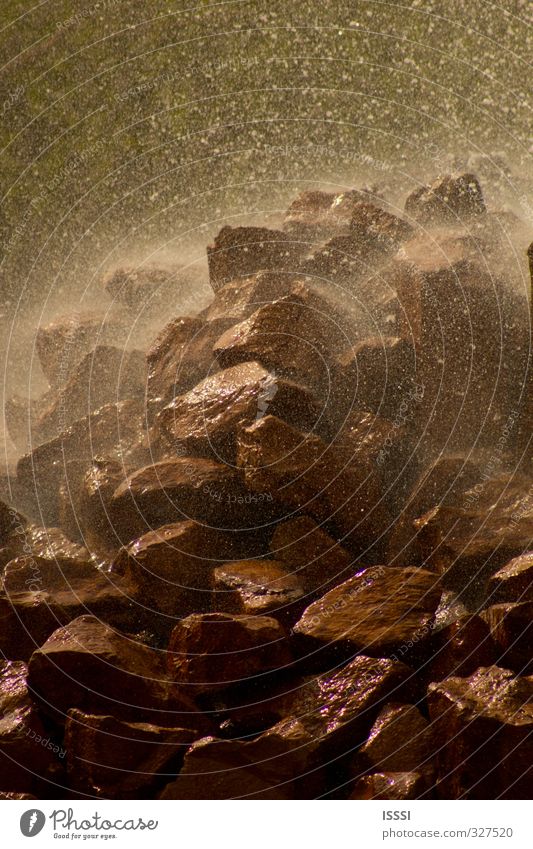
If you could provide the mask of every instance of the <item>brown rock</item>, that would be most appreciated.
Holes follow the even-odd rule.
[[[398,801],[419,799],[427,795],[427,783],[425,778],[416,772],[386,772],[376,773],[362,777],[356,781],[351,794],[349,798],[353,800],[367,800],[374,799]]]
[[[225,225],[216,237],[214,243],[207,248],[207,253],[211,286],[215,292],[234,279],[248,276],[262,270],[268,270],[276,272],[295,270],[300,255],[304,247],[301,243],[284,232],[257,227],[242,227],[232,228]]]
[[[437,631],[435,637],[435,650],[429,666],[429,676],[431,681],[438,682],[450,676],[459,677],[467,677],[475,672],[481,666],[489,666],[497,661],[497,653],[488,627],[481,617],[476,615],[464,614],[454,621]]]
[[[2,547],[6,545],[14,533],[18,532],[22,535],[27,524],[27,520],[12,506],[5,502],[0,500],[0,546]]]
[[[487,587],[487,594],[491,603],[533,601],[533,552],[529,552],[513,559],[494,574],[489,580]]]
[[[194,733],[187,729],[162,727],[148,723],[126,722],[111,716],[95,716],[73,709],[69,711],[65,727],[65,747],[67,754],[67,767],[71,788],[94,797],[115,799],[140,798],[153,795],[165,780],[165,775],[175,773],[181,766],[185,752],[194,739]]]
[[[160,461],[153,465],[137,470],[118,486],[110,503],[111,514],[123,538],[127,534],[130,540],[162,525],[184,520],[191,519],[224,529],[243,528],[250,523],[256,525],[268,520],[268,509],[273,500],[265,498],[259,502],[257,494],[251,492],[245,487],[242,475],[237,469],[210,459],[195,457],[182,457]]]
[[[65,559],[74,560],[83,563],[91,559],[87,549],[69,540],[59,528],[51,527],[42,527],[30,524],[21,524],[15,528],[7,538],[4,545],[0,550],[0,569],[6,566],[10,561],[20,557],[43,557],[52,561]]]
[[[232,560],[243,553],[239,549],[241,542],[235,535],[226,534],[190,520],[165,526],[144,535],[119,551],[111,571],[125,577],[138,601],[171,617],[171,624],[174,617],[209,609],[211,602],[211,591],[214,569],[226,560]]]
[[[349,228],[351,214],[342,215],[342,206],[340,215],[336,215],[334,209],[336,200],[339,196],[333,193],[315,190],[301,192],[289,207],[284,219],[283,229],[297,238],[311,240],[336,235],[341,231]]]
[[[214,570],[214,592],[213,605],[216,609],[241,614],[269,614],[284,622],[294,622],[300,614],[305,598],[303,589],[298,577],[287,570],[284,565],[275,561],[263,560],[247,560],[226,564]]]
[[[273,556],[282,561],[303,585],[308,594],[323,591],[333,585],[340,583],[353,571],[353,557],[309,517],[302,516],[277,525],[272,538],[270,547]]]
[[[180,686],[191,685],[187,689],[194,693],[211,692],[244,683],[251,684],[255,678],[271,671],[282,670],[292,661],[287,644],[285,632],[275,618],[264,616],[231,615],[223,613],[193,614],[183,620],[173,629],[167,656],[167,666],[172,677]]]
[[[44,712],[64,723],[68,711],[72,708],[99,715],[107,714],[133,721],[150,721],[175,727],[194,727],[199,718],[193,707],[184,696],[177,697],[173,692],[166,672],[162,654],[124,636],[92,616],[81,616],[53,633],[42,647],[33,654],[30,660],[28,684]]]
[[[60,389],[57,396],[36,422],[34,432],[39,442],[44,442],[57,436],[78,420],[107,404],[133,397],[142,397],[145,387],[144,354],[140,351],[125,351],[115,347],[99,345],[93,350],[86,354],[73,370],[64,388]]]
[[[531,674],[533,670],[532,638],[533,634],[533,601],[515,604],[505,603],[490,606],[481,614],[490,629],[490,633],[496,647],[496,654],[499,664],[513,670],[519,674]]]
[[[474,174],[468,173],[460,173],[437,178],[430,186],[423,187],[412,192],[406,200],[405,209],[407,215],[423,223],[448,223],[457,225],[472,216],[483,214],[486,210],[480,185]]]
[[[127,518],[118,509],[115,517],[112,511],[112,501],[114,493],[126,479],[127,471],[120,461],[96,457],[86,470],[79,493],[77,504],[77,517],[84,538],[91,551],[113,559],[121,545],[130,541],[131,537],[124,530]]]
[[[117,268],[111,271],[104,277],[103,286],[108,295],[117,303],[136,313],[136,323],[142,323],[143,319],[151,318],[160,314],[168,314],[168,303],[182,302],[194,292],[195,296],[193,303],[202,295],[207,298],[209,293],[209,288],[203,279],[201,272],[193,266],[176,265],[169,267],[143,266]]]
[[[212,302],[206,312],[206,320],[213,324],[217,321],[225,321],[230,324],[235,324],[248,318],[259,308],[287,294],[293,283],[293,276],[289,273],[278,273],[267,271],[261,271],[248,277],[235,279],[218,289]]]
[[[90,613],[102,620],[116,626],[126,625],[131,615],[131,604],[126,588],[113,576],[107,575],[91,562],[72,559],[31,555],[27,557],[20,557],[9,562],[5,569],[0,600],[0,620],[2,624],[0,636],[0,649],[5,657],[15,660],[28,660],[31,655],[57,628],[86,613]]]
[[[28,691],[26,683],[27,668],[24,663],[0,660],[0,790],[12,792],[33,792],[39,785],[39,779],[45,777],[52,767],[55,759],[53,754],[59,754],[60,747],[56,746],[44,729]]]
[[[532,730],[533,720],[533,682],[531,678],[515,678],[512,672],[497,666],[479,668],[470,678],[449,678],[438,684],[430,684],[428,698],[430,714],[438,738],[446,741],[438,754],[439,794],[441,798],[492,799],[502,798],[525,799],[530,795],[529,771],[533,754]]]
[[[300,431],[272,415],[267,415],[241,433],[237,464],[244,469],[246,485],[259,492],[271,492],[274,498],[291,510],[304,512],[321,524],[341,535],[346,544],[357,546],[373,544],[388,525],[387,513],[380,499],[380,482],[376,472],[366,464],[353,462],[353,451],[346,450],[339,440],[329,445],[317,436]]]
[[[177,446],[188,454],[212,456],[222,462],[235,463],[236,441],[241,430],[265,415],[267,411],[297,424],[312,428],[321,415],[314,399],[307,390],[296,384],[272,374],[255,362],[247,362],[221,372],[203,381],[188,393],[177,398],[158,415],[157,424],[164,439],[175,450]]]
[[[441,592],[438,581],[433,574],[418,568],[401,569],[378,566],[363,571],[331,590],[323,597],[309,606],[293,629],[296,635],[321,646],[336,644],[373,654],[395,651],[402,655],[425,641],[431,635],[435,611],[439,603]]]
[[[360,749],[356,758],[357,764],[371,772],[416,772],[427,775],[432,769],[432,758],[437,746],[431,726],[414,705],[388,703],[381,711],[370,732],[368,739]]]
[[[348,392],[356,409],[371,410],[383,418],[392,418],[399,412],[402,402],[410,389],[416,387],[413,346],[407,340],[397,337],[370,337],[358,343],[343,353],[338,362],[344,379],[348,384]]]

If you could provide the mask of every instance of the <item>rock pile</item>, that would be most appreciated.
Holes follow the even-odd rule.
[[[527,448],[531,430],[532,390],[527,302],[488,258],[506,251],[506,240],[474,174],[454,174],[414,191],[401,211],[366,192],[302,192],[277,229],[225,226],[207,250],[213,300],[199,315],[172,315],[173,274],[166,270],[119,269],[104,280],[105,292],[125,306],[125,318],[102,328],[94,315],[62,319],[38,332],[36,349],[50,388],[25,417],[20,399],[12,398],[5,413],[14,439],[24,452],[0,508],[0,797],[7,798],[305,799],[526,798],[533,751],[533,666],[531,646],[533,599],[533,481]],[[171,319],[144,352],[128,345],[128,315],[158,307]]]

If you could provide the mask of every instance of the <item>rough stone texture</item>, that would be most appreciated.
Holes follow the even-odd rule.
[[[40,704],[42,711],[60,722],[65,722],[67,712],[73,707],[93,714],[107,714],[133,721],[144,721],[187,728],[194,727],[200,717],[184,695],[177,696],[172,690],[170,680],[167,675],[162,654],[130,639],[91,616],[81,616],[53,633],[40,649],[33,653],[29,663],[28,685]]]
[[[90,715],[73,708],[67,715],[64,743],[67,754],[67,769],[71,785],[77,792],[108,799],[130,799],[151,797],[165,781],[165,776],[174,774],[181,766],[185,752],[194,739],[194,733],[187,729],[163,727],[148,723],[126,722],[112,716]]]
[[[496,647],[497,662],[501,665],[523,675],[533,673],[533,656],[532,649],[533,627],[533,602],[530,601],[516,604],[504,603],[490,606],[481,614],[490,629],[490,633]]]
[[[320,524],[325,523],[327,529],[333,528],[348,544],[359,545],[373,543],[388,526],[388,517],[380,498],[380,483],[376,472],[362,461],[354,464],[353,454],[338,443],[327,444],[317,436],[299,431],[272,415],[267,415],[241,433],[237,463],[244,470],[247,486],[258,491],[268,491],[288,509],[308,514]]]
[[[459,173],[438,178],[435,182],[428,186],[415,190],[407,199],[405,205],[406,214],[423,224],[432,223],[442,223],[461,224],[464,220],[477,215],[483,214],[486,210],[480,185],[474,174],[470,173]]]
[[[240,227],[232,228],[225,225],[216,237],[214,243],[207,248],[210,282],[215,293],[222,287],[236,278],[245,277],[262,270],[269,270],[277,272],[285,270],[290,271],[296,269],[299,257],[305,246],[284,232],[258,227]]]
[[[410,389],[416,387],[416,375],[414,351],[412,344],[403,338],[391,336],[375,336],[366,339],[349,348],[340,356],[338,361],[344,381],[349,385],[348,391],[356,409],[371,410],[383,418],[392,418],[399,412],[402,402]]]
[[[4,544],[0,550],[0,570],[4,568],[10,561],[20,557],[42,557],[52,560],[60,559],[75,560],[85,564],[90,558],[89,552],[85,547],[73,542],[66,537],[60,528],[52,527],[43,527],[31,524],[22,524],[15,527],[6,539]]]
[[[326,647],[332,644],[338,644],[371,654],[380,654],[397,650],[402,654],[426,641],[431,634],[434,615],[441,597],[441,589],[435,575],[419,568],[403,569],[378,566],[364,570],[332,590],[308,607],[294,629],[296,636]]]
[[[107,623],[117,626],[124,625],[131,619],[132,610],[127,588],[114,576],[107,575],[91,562],[72,559],[31,555],[11,560],[5,568],[0,599],[0,649],[6,657],[15,660],[28,660],[31,655],[57,628],[86,613],[90,613]]]
[[[512,477],[504,475],[497,478],[486,480],[479,490],[474,489],[465,493],[464,507],[436,507],[414,523],[420,532],[418,536],[422,554],[428,565],[443,574],[443,582],[452,588],[460,588],[463,592],[478,593],[484,591],[487,578],[510,559],[527,551],[533,536],[533,499],[530,479],[516,475]]]
[[[418,772],[425,775],[433,769],[432,758],[437,745],[430,723],[422,715],[416,706],[397,703],[389,703],[383,708],[371,729],[368,739],[360,749],[356,757],[357,764],[371,772]]]
[[[416,772],[389,772],[385,773],[376,773],[359,778],[356,782],[349,798],[353,800],[367,800],[374,799],[394,801],[415,800],[427,796],[427,784],[425,778]]]
[[[220,372],[203,381],[187,394],[180,396],[162,410],[157,419],[159,429],[168,444],[189,454],[212,456],[222,462],[234,463],[237,437],[241,430],[264,416],[267,411],[300,426],[312,428],[320,417],[320,410],[312,395],[305,389],[297,384],[274,375],[255,362],[248,362]]]
[[[132,539],[160,526],[182,520],[193,519],[221,529],[246,527],[250,524],[255,525],[268,519],[268,508],[274,504],[265,498],[261,501],[245,487],[242,475],[237,469],[210,459],[195,457],[181,457],[161,461],[156,464],[139,469],[127,478],[116,490],[110,504],[111,513],[122,537],[126,534]]]
[[[25,517],[10,504],[0,500],[0,547],[4,547],[15,532],[18,532],[23,535],[24,529],[27,525],[27,521]]]
[[[211,603],[210,592],[214,568],[227,560],[233,560],[241,554],[239,548],[240,542],[235,537],[199,524],[191,520],[163,526],[140,537],[119,552],[112,566],[113,572],[124,576],[130,585],[137,601],[147,607],[166,614],[172,618],[208,609]]]
[[[489,580],[487,587],[487,595],[491,604],[496,604],[504,602],[520,602],[533,601],[533,552],[528,552],[527,554],[514,558],[494,574]]]
[[[42,413],[34,428],[34,434],[39,442],[44,442],[55,437],[79,419],[97,410],[102,406],[129,398],[142,397],[145,385],[145,375],[144,356],[141,351],[127,351],[107,345],[99,345],[93,350],[87,353],[73,370],[65,386],[61,388],[49,408]]]
[[[169,672],[178,685],[186,687],[186,691],[194,694],[219,690],[238,684],[249,684],[269,671],[283,669],[291,662],[291,654],[288,648],[286,633],[277,620],[267,616],[232,615],[224,613],[193,614],[182,620],[173,630],[168,650],[167,661]]]
[[[214,570],[214,592],[213,605],[216,609],[233,613],[254,614],[268,614],[284,622],[293,622],[299,617],[305,600],[304,591],[297,575],[293,574],[285,568],[284,564],[275,561],[263,560],[246,560],[227,564]]]
[[[120,532],[128,524],[118,508],[116,517],[112,512],[112,499],[114,493],[126,479],[127,470],[121,462],[104,458],[95,458],[86,470],[80,489],[77,502],[77,518],[87,545],[95,552],[113,558],[120,547],[121,543],[127,543],[131,538],[128,532],[122,536]]]
[[[40,779],[45,778],[54,763],[54,743],[47,734],[39,717],[26,685],[27,669],[25,663],[0,660],[0,790],[15,792],[31,792],[39,785]]]
[[[437,757],[439,773],[439,794],[441,798],[494,799],[498,798],[527,799],[530,795],[530,770],[533,754],[533,680],[529,678],[515,678],[510,671],[497,666],[481,667],[468,678],[453,677],[429,686],[428,699],[431,720],[435,725],[435,733],[445,742]]]
[[[484,620],[479,616],[465,613],[454,621],[437,631],[435,637],[435,651],[431,659],[428,671],[430,681],[436,682],[441,681],[450,676],[461,677],[466,677],[472,674],[481,666],[489,666],[498,661],[498,655],[489,628]]]
[[[316,593],[328,589],[330,585],[341,583],[353,570],[353,557],[328,534],[309,517],[302,516],[277,525],[270,544],[272,556],[282,561],[302,583],[307,593]]]
[[[178,300],[182,302],[194,291],[207,293],[208,287],[201,272],[193,266],[174,265],[168,267],[164,266],[142,265],[144,266],[119,267],[106,274],[103,281],[103,287],[112,300],[134,313],[136,322],[142,326],[143,319],[150,319],[155,316],[168,314],[168,305]]]
[[[206,312],[206,321],[213,323],[217,321],[224,321],[229,324],[236,324],[246,319],[259,308],[287,294],[294,281],[294,275],[289,272],[278,273],[267,271],[261,271],[248,277],[235,279],[218,289],[212,302]]]

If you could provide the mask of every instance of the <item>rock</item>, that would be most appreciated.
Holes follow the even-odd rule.
[[[333,193],[315,190],[301,192],[289,207],[284,219],[283,230],[297,238],[313,241],[319,238],[330,237],[348,229],[351,215],[335,215],[335,201],[339,196]]]
[[[263,676],[268,672],[282,670],[291,662],[291,654],[288,649],[286,633],[277,620],[267,616],[232,615],[224,613],[191,614],[173,628],[167,656],[167,665],[172,678],[181,687],[186,687],[187,691],[195,694],[220,690],[243,683],[250,685],[257,676]]]
[[[103,287],[113,301],[136,313],[136,321],[142,323],[142,319],[150,319],[159,314],[168,314],[168,303],[182,302],[194,293],[191,303],[191,307],[200,299],[207,298],[209,289],[200,272],[193,266],[175,265],[171,267],[148,265],[129,267],[120,267],[111,271],[104,277]]]
[[[114,402],[143,396],[146,381],[145,377],[144,356],[141,351],[126,351],[110,346],[98,345],[77,364],[65,385],[60,391],[47,410],[43,411],[34,428],[34,434],[41,443],[57,436],[78,420],[106,405]]]
[[[437,631],[435,637],[435,650],[429,665],[429,681],[439,682],[450,676],[459,677],[467,677],[475,672],[481,666],[489,666],[497,661],[497,653],[487,623],[479,616],[465,613],[455,620]]]
[[[383,418],[392,418],[397,414],[404,399],[410,389],[416,386],[416,376],[413,346],[406,340],[399,337],[376,337],[366,338],[343,353],[339,359],[339,365],[344,379],[348,384],[348,394],[353,400],[355,409],[370,410]]]
[[[416,772],[382,772],[361,777],[356,781],[349,799],[356,800],[366,800],[375,799],[397,801],[420,799],[427,796],[427,783],[424,777]]]
[[[25,557],[42,557],[52,561],[66,559],[84,563],[91,559],[87,548],[69,540],[59,528],[38,526],[31,524],[22,524],[14,528],[7,538],[4,545],[0,550],[0,569],[4,568],[8,563],[16,558]]]
[[[283,562],[303,585],[307,593],[317,593],[341,582],[353,572],[353,557],[309,517],[303,516],[278,524],[275,529],[270,546],[273,557]]]
[[[348,450],[338,440],[328,445],[316,435],[302,432],[269,414],[241,432],[237,463],[244,470],[246,485],[259,492],[269,492],[289,510],[303,512],[340,536],[346,545],[369,547],[378,540],[388,524],[386,511],[380,499],[380,484],[377,474],[363,462],[353,463],[353,451]]]
[[[119,633],[93,616],[82,616],[55,631],[44,644],[30,659],[28,684],[44,712],[59,722],[65,722],[67,712],[72,708],[99,715],[110,715],[134,722],[152,722],[177,727],[194,728],[201,718],[183,695],[177,696],[172,690],[162,654]]]
[[[191,455],[212,456],[222,462],[235,463],[236,441],[241,430],[266,415],[267,411],[298,425],[312,428],[320,417],[320,411],[312,395],[301,386],[272,374],[256,362],[248,362],[220,372],[203,381],[188,393],[177,398],[160,412],[157,418],[157,425],[167,445]]]
[[[222,333],[231,325],[231,321],[223,317],[206,323],[198,318],[178,318],[169,323],[161,332],[149,350],[147,356],[148,377],[147,382],[147,397],[158,408],[169,403],[176,397],[191,389],[198,383],[219,371],[220,367],[213,353],[213,345]]]
[[[529,552],[518,557],[514,558],[495,573],[489,580],[487,587],[487,594],[491,604],[496,604],[504,602],[520,602],[533,601],[533,552]]]
[[[423,558],[429,566],[442,574],[444,585],[476,598],[484,591],[487,578],[512,558],[528,550],[533,533],[533,503],[530,480],[517,475],[511,477],[503,475],[482,482],[480,486],[465,493],[463,507],[437,507],[415,522]]]
[[[216,237],[214,243],[207,248],[207,254],[211,287],[216,292],[223,286],[235,279],[248,276],[262,270],[278,272],[295,270],[301,253],[304,247],[301,243],[282,231],[274,230],[258,227],[240,227],[232,228],[225,225]]]
[[[120,550],[112,566],[113,573],[124,576],[130,586],[137,601],[170,617],[169,626],[176,617],[208,610],[211,604],[211,592],[214,569],[226,560],[233,560],[242,555],[242,542],[237,536],[210,528],[190,520],[164,526],[142,536]]]
[[[25,397],[18,395],[14,395],[6,399],[4,411],[6,429],[12,442],[20,452],[25,453],[32,449],[36,424],[42,414],[56,399],[56,390],[51,389],[37,398]]]
[[[245,487],[242,475],[238,470],[210,459],[195,457],[180,457],[163,461],[138,470],[119,485],[111,500],[110,508],[113,521],[122,537],[128,536],[130,540],[162,525],[192,519],[223,530],[241,528],[267,521],[272,499],[260,498]]]
[[[303,589],[298,577],[287,570],[282,563],[266,560],[246,560],[226,564],[215,569],[214,574],[214,592],[213,605],[215,609],[238,614],[268,614],[284,622],[293,622],[299,617],[305,598]]]
[[[76,791],[93,797],[115,799],[144,798],[148,795],[152,796],[165,781],[165,775],[175,773],[181,766],[184,754],[194,740],[194,733],[188,729],[161,727],[150,723],[126,722],[111,716],[90,715],[73,708],[68,714],[65,726],[65,747],[67,754],[67,767],[70,785]]]
[[[533,680],[527,677],[517,678],[508,670],[496,666],[481,667],[468,678],[451,677],[440,683],[430,685],[428,695],[429,710],[435,733],[444,743],[437,756],[439,775],[439,798],[492,799],[504,798],[517,799],[528,799],[530,794],[529,771],[533,753],[532,729],[533,721]]]
[[[371,730],[367,740],[360,749],[356,757],[357,766],[370,772],[417,772],[421,775],[431,774],[433,766],[432,761],[433,755],[438,747],[430,724],[422,715],[416,706],[390,702],[382,709]]]
[[[24,663],[0,660],[0,790],[19,793],[31,793],[40,786],[40,779],[44,779],[50,772],[54,763],[54,754],[59,754],[60,747],[55,745],[49,734],[46,733],[26,686],[27,668]]]
[[[162,795],[161,799],[271,799],[312,798],[308,792],[302,792],[301,784],[306,782],[309,758],[308,752],[313,746],[313,740],[301,725],[293,723],[290,727],[281,723],[254,740],[243,741],[231,741],[208,737],[194,743],[185,756],[183,768],[175,781],[168,784]]]
[[[14,533],[18,532],[22,535],[27,524],[27,520],[12,506],[5,502],[0,500],[0,548],[6,545]]]
[[[79,313],[75,312],[57,317],[50,325],[38,328],[35,341],[37,353],[43,373],[53,388],[59,388],[64,386],[81,361],[96,345],[103,346],[115,345],[120,346],[126,344],[129,332],[128,324],[109,317],[109,314]]]
[[[25,793],[5,792],[0,792],[0,800],[32,800],[37,798],[30,794]]]
[[[126,518],[118,508],[116,517],[112,511],[112,501],[114,493],[124,482],[127,476],[127,470],[121,462],[97,456],[86,470],[79,493],[77,504],[77,515],[79,524],[87,544],[91,549],[101,555],[113,559],[121,545],[130,541],[129,533],[120,533],[126,525]]]
[[[505,603],[493,605],[484,610],[481,615],[490,629],[490,633],[496,647],[495,653],[499,664],[513,670],[522,675],[533,673],[533,658],[531,649],[533,632],[533,602],[529,601],[515,604]]]
[[[131,463],[141,464],[146,455],[150,458],[150,452],[145,452],[142,443],[145,431],[145,417],[142,402],[127,400],[112,404],[107,404],[94,413],[75,422],[58,436],[36,447],[32,452],[21,457],[17,465],[17,480],[29,507],[46,525],[57,525],[59,521],[59,510],[58,493],[65,474],[66,463],[71,460],[90,464],[94,458],[101,456],[120,461],[127,466]]]
[[[215,342],[213,352],[224,369],[245,362],[258,362],[272,373],[302,383],[323,394],[327,392],[328,386],[331,382],[330,371],[332,360],[331,341],[339,331],[327,310],[327,304],[302,284],[297,284],[288,295],[262,306],[248,318],[229,329]]]
[[[434,575],[424,570],[416,568],[401,569],[378,566],[364,570],[328,592],[322,598],[310,605],[294,628],[294,634],[315,646],[342,646],[351,651],[355,650],[377,655],[395,652],[402,656],[428,639],[432,632],[434,615],[439,603],[442,592]]]
[[[99,619],[115,626],[126,625],[131,617],[131,605],[126,588],[117,579],[106,574],[90,562],[73,559],[31,555],[12,560],[5,568],[0,599],[0,620],[2,624],[0,635],[0,649],[7,658],[15,660],[28,660],[32,653],[60,626],[85,613],[91,613]]]
[[[277,273],[269,271],[260,271],[248,277],[234,279],[216,291],[214,299],[206,311],[206,320],[213,325],[217,321],[224,321],[230,326],[238,323],[250,317],[257,309],[270,303],[286,295],[292,287],[294,279],[290,273]]]
[[[446,223],[457,225],[462,224],[465,219],[485,213],[486,209],[480,185],[474,174],[468,173],[460,173],[437,178],[430,186],[425,186],[414,191],[410,194],[405,203],[405,210],[406,214],[423,224]]]

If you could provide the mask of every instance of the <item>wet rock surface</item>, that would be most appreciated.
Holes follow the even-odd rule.
[[[524,293],[529,233],[517,214],[495,209],[468,166],[407,194],[381,186],[341,191],[305,190],[271,226],[223,227],[207,250],[211,294],[202,274],[184,265],[116,268],[102,283],[108,311],[62,314],[37,330],[38,384],[5,399],[5,419],[20,459],[0,474],[0,794],[1,798],[194,799],[307,799],[528,798],[530,786],[533,666],[531,662],[533,486],[530,463],[531,399],[529,308]]]

